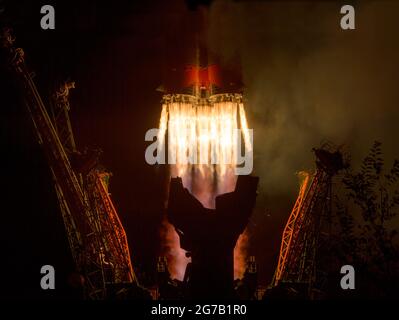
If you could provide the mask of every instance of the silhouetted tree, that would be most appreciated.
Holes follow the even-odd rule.
[[[345,187],[345,192],[344,196],[337,197],[336,209],[339,230],[340,230],[336,248],[336,253],[342,264],[352,264],[356,271],[357,295],[373,297],[389,297],[398,296],[399,288],[399,248],[397,238],[398,221],[394,219],[399,217],[399,160],[395,160],[390,170],[384,172],[384,161],[382,157],[381,142],[375,141],[368,155],[363,161],[359,171],[355,171],[352,167],[348,168],[342,180]]]

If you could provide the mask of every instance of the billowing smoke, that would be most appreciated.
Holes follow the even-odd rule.
[[[399,43],[397,37],[399,4],[390,1],[356,2],[356,30],[343,31],[340,27],[340,8],[342,4],[326,1],[315,3],[296,1],[289,2],[283,1],[216,1],[211,7],[209,37],[211,48],[228,64],[240,57],[245,86],[246,108],[249,122],[254,129],[255,172],[260,176],[261,187],[268,195],[295,194],[297,187],[295,172],[313,167],[313,158],[310,149],[326,139],[348,146],[355,161],[363,157],[375,139],[382,140],[386,152],[396,151],[397,122],[399,116],[397,83],[399,79],[398,65]]]
[[[399,62],[399,43],[397,39],[399,3],[392,1],[358,1],[354,3],[356,11],[356,29],[344,31],[340,27],[340,10],[342,3],[330,1],[309,2],[301,1],[220,1],[214,2],[210,8],[208,40],[211,50],[220,57],[225,65],[231,67],[239,60],[245,86],[244,95],[248,122],[254,130],[254,171],[260,178],[260,188],[256,208],[249,227],[251,242],[248,249],[258,257],[261,283],[269,283],[275,269],[282,231],[295,200],[298,188],[295,172],[314,169],[314,157],[310,148],[320,145],[323,140],[332,140],[336,145],[345,144],[352,157],[352,163],[355,167],[367,153],[374,140],[381,140],[387,161],[399,156],[397,145],[399,110]]]
[[[182,281],[184,277],[187,264],[192,260],[186,256],[184,250],[180,248],[180,241],[179,237],[174,228],[165,218],[162,222],[160,233],[160,237],[162,240],[162,251],[165,252],[168,262],[168,269],[173,279],[178,279]]]

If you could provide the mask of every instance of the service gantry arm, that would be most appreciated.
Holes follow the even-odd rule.
[[[38,140],[46,155],[51,171],[71,250],[77,269],[84,277],[84,284],[87,297],[94,299],[101,299],[107,297],[107,284],[129,283],[138,283],[132,267],[126,235],[109,195],[107,187],[108,174],[95,165],[89,167],[87,171],[80,171],[75,169],[71,162],[72,157],[80,155],[76,149],[68,114],[69,108],[68,94],[70,89],[75,86],[71,83],[65,83],[53,97],[52,104],[52,120],[47,110],[32,78],[32,74],[26,67],[23,49],[14,47],[14,40],[9,29],[3,29],[1,36],[1,45],[8,52],[10,68],[15,74],[25,94],[25,102],[34,125]]]
[[[311,177],[309,173],[303,172],[299,173],[302,179],[298,196],[283,232],[278,262],[272,283],[273,288],[281,283],[301,284],[307,288],[307,294],[312,295],[313,286],[318,280],[318,265],[317,256],[320,252],[320,234],[331,221],[332,177],[340,170],[344,168],[342,154],[330,146],[326,145],[319,149],[314,149],[316,160],[317,168],[315,172]]]
[[[298,175],[301,180],[300,185],[299,193],[295,203],[285,227],[283,232],[279,255],[278,263],[273,280],[274,284],[277,284],[282,278],[287,265],[287,260],[289,256],[290,249],[293,241],[293,236],[296,225],[297,227],[298,216],[304,211],[301,211],[302,206],[309,183],[310,178],[310,174],[304,171],[300,171]]]

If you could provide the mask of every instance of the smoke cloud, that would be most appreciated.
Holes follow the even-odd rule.
[[[343,31],[340,27],[340,2],[320,2],[316,4],[308,2],[251,1],[247,2],[217,1],[210,8],[210,26],[208,35],[211,48],[229,65],[236,56],[240,57],[245,86],[246,106],[249,124],[254,130],[255,173],[261,177],[261,190],[271,195],[295,193],[298,185],[294,172],[313,168],[314,158],[310,151],[322,141],[327,139],[339,144],[347,144],[355,163],[364,156],[375,139],[382,141],[386,152],[391,156],[397,156],[396,145],[399,91],[397,87],[399,76],[397,59],[399,52],[397,37],[399,4],[392,2],[372,1],[356,3],[356,30]]]
[[[259,267],[259,279],[262,284],[270,282],[276,265],[282,230],[286,222],[299,188],[296,172],[315,169],[314,156],[310,150],[328,139],[338,145],[344,144],[351,155],[351,161],[355,168],[367,153],[374,140],[382,141],[387,165],[395,157],[399,156],[396,139],[398,135],[399,105],[399,91],[397,87],[399,76],[399,44],[397,40],[399,3],[388,1],[371,1],[353,2],[356,12],[356,30],[344,30],[340,29],[340,7],[345,3],[326,1],[314,3],[302,1],[220,1],[214,2],[210,8],[208,38],[210,48],[226,66],[233,66],[239,57],[245,87],[244,95],[249,128],[254,128],[254,173],[260,177],[260,189],[254,214],[248,228],[249,245],[248,254],[256,255]]]

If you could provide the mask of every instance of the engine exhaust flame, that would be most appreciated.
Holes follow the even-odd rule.
[[[244,140],[246,150],[253,150],[241,95],[216,95],[206,100],[202,98],[199,102],[194,96],[182,95],[165,96],[160,121],[160,128],[158,138],[161,148],[165,148],[167,143],[171,177],[181,177],[184,185],[206,208],[215,208],[215,199],[217,195],[234,191],[237,177],[234,170],[237,164],[237,152],[240,152],[240,145],[238,144],[237,129],[241,129]],[[185,268],[188,261],[182,249],[174,247],[169,250],[169,264],[172,277],[182,280]],[[235,249],[235,279],[244,273],[246,256],[245,250],[248,239],[247,235],[241,235]],[[175,233],[172,225],[168,224],[168,239],[170,245],[173,238],[174,246],[178,246],[178,236],[170,237],[170,233]],[[166,132],[169,136],[166,142]]]
[[[252,146],[249,133],[247,121],[243,104],[241,102],[239,105],[240,122],[242,127],[243,137],[244,135],[245,146],[248,151],[252,151]]]

